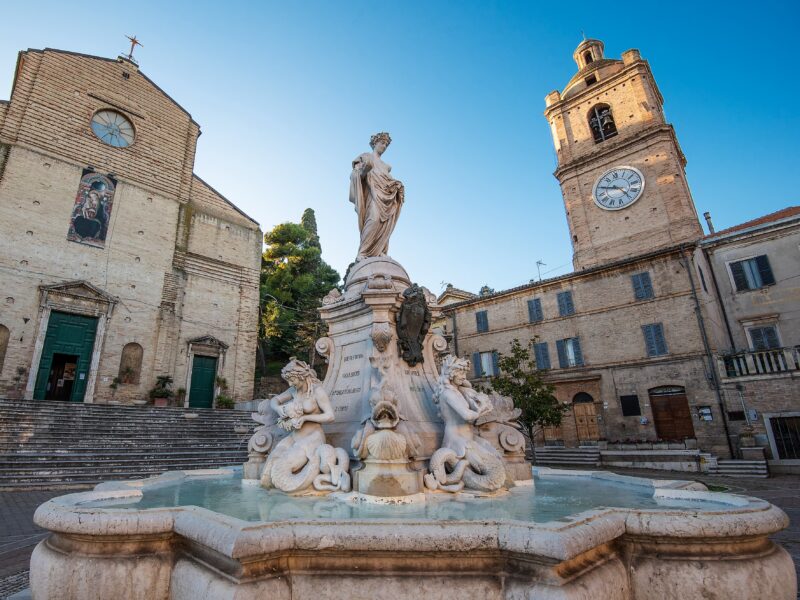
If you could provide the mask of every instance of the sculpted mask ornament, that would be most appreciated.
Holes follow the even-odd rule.
[[[372,329],[371,337],[375,346],[380,353],[384,352],[392,338],[392,332],[389,323],[374,323]]]
[[[276,488],[289,493],[301,493],[311,491],[350,491],[349,456],[346,451],[326,444],[322,424],[334,422],[334,413],[328,396],[312,368],[305,362],[292,358],[280,374],[291,387],[287,391],[269,400],[269,406],[277,416],[277,426],[289,434],[278,443],[268,457],[262,474],[261,485],[267,488]]]
[[[389,239],[395,227],[404,199],[404,187],[402,183],[391,176],[391,166],[382,161],[382,156],[392,140],[388,133],[382,132],[372,136],[370,143],[373,151],[359,155],[352,163],[353,169],[351,173],[349,201],[354,204],[357,215],[360,234],[360,243],[356,261],[371,257],[387,256]]]
[[[425,476],[425,484],[429,489],[456,492],[464,489],[481,492],[492,492],[502,488],[506,480],[505,466],[500,453],[487,441],[475,435],[474,424],[479,418],[492,410],[492,404],[487,396],[474,390],[467,380],[469,365],[468,360],[449,355],[443,361],[441,373],[433,398],[439,405],[445,428],[442,444],[430,459],[430,473]]]
[[[397,316],[397,326],[398,344],[401,357],[411,367],[423,362],[423,343],[431,323],[431,313],[427,305],[424,292],[416,283],[403,292],[403,303]]]

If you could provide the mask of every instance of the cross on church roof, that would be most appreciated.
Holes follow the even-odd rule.
[[[137,45],[143,47],[143,46],[135,36],[130,36],[126,35],[125,37],[131,42],[131,45],[129,53],[127,56],[128,60],[134,61],[133,56],[134,49]]]

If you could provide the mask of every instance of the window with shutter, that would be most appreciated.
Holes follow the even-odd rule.
[[[557,299],[559,310],[559,316],[568,316],[574,314],[575,310],[571,291],[565,291],[557,294]]]
[[[529,321],[530,323],[538,322],[543,320],[543,313],[541,304],[541,300],[538,298],[527,300]]]
[[[763,327],[755,327],[748,330],[749,332],[753,350],[760,351],[779,348],[781,347],[776,326],[765,326]]]
[[[665,339],[663,331],[663,327],[661,323],[643,325],[642,328],[645,340],[646,348],[648,356],[660,356],[668,353]]]
[[[633,286],[635,298],[637,300],[643,300],[653,298],[653,289],[651,280],[648,272],[644,272],[642,273],[635,274],[631,277]]]
[[[560,368],[566,368],[585,365],[579,338],[568,338],[561,340],[557,340],[557,351]]]
[[[483,332],[487,332],[489,328],[488,325],[488,316],[486,310],[476,312],[476,318],[477,332],[481,333]]]
[[[775,279],[767,255],[761,255],[756,257],[740,261],[729,263],[729,267],[736,291],[743,291],[756,289],[775,284]]]
[[[547,342],[534,343],[534,352],[536,364],[538,369],[550,369],[551,366]]]

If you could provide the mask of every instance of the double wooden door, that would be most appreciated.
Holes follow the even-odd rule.
[[[695,437],[689,404],[685,394],[650,394],[650,400],[656,432],[659,439],[666,440],[682,440]]]
[[[578,441],[596,441],[600,439],[595,403],[586,401],[588,402],[575,402],[573,405],[573,410],[576,426]]]

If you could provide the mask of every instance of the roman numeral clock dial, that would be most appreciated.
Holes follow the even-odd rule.
[[[628,207],[641,197],[645,183],[644,177],[638,169],[627,166],[620,166],[603,173],[594,184],[593,193],[593,199],[598,206],[605,210],[620,210]]]

